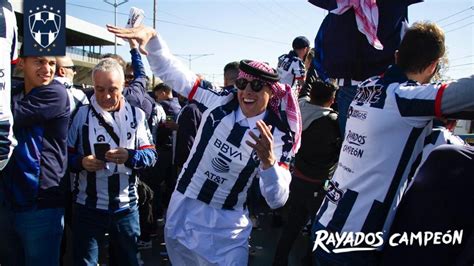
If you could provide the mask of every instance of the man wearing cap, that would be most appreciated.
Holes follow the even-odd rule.
[[[165,230],[165,237],[168,253],[172,263],[178,265],[248,265],[248,239],[252,228],[245,205],[247,191],[257,171],[262,194],[271,208],[282,207],[288,198],[291,177],[288,167],[290,158],[298,149],[301,132],[301,120],[298,106],[291,93],[291,88],[278,83],[279,77],[276,71],[266,64],[255,61],[245,60],[240,62],[238,79],[235,84],[236,89],[217,92],[212,84],[197,77],[173,57],[166,44],[152,28],[142,26],[130,29],[125,29],[108,26],[108,30],[120,37],[137,39],[143,52],[149,51],[148,60],[154,73],[181,94],[206,106],[190,156],[183,167],[169,205]]]
[[[280,76],[280,83],[287,84],[293,87],[296,81],[297,87],[301,87],[303,83],[305,77],[306,69],[305,71],[304,61],[309,51],[309,41],[306,37],[302,36],[297,36],[293,41],[292,45],[293,49],[287,54],[281,55],[278,59],[278,65],[277,70]]]

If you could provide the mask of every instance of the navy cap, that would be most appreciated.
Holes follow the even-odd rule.
[[[293,49],[300,49],[304,48],[309,47],[310,44],[308,39],[306,37],[302,36],[297,36],[293,41],[292,45]]]

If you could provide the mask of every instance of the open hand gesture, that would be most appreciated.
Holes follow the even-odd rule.
[[[140,53],[147,55],[148,53],[145,48],[146,45],[151,38],[155,37],[157,33],[153,28],[142,25],[136,27],[130,28],[126,28],[118,27],[111,25],[106,25],[108,31],[114,34],[118,37],[129,39],[133,39],[137,41],[139,46]]]
[[[262,167],[264,170],[272,167],[276,160],[273,151],[273,136],[271,132],[271,126],[267,126],[262,120],[256,122],[257,127],[260,132],[260,137],[256,136],[252,131],[249,131],[249,134],[253,139],[256,143],[253,143],[249,141],[246,141],[247,144],[255,150],[262,164]]]

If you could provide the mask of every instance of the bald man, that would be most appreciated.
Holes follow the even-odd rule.
[[[56,67],[55,80],[59,81],[62,84],[66,87],[69,98],[71,115],[71,122],[76,110],[81,106],[89,103],[87,98],[83,91],[74,87],[73,83],[74,77],[76,73],[76,67],[72,59],[68,56],[61,57],[56,57]]]

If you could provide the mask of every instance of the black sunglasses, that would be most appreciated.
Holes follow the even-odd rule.
[[[235,81],[235,86],[240,90],[245,90],[245,89],[249,83],[251,88],[254,92],[258,92],[262,90],[264,86],[264,85],[268,84],[266,82],[256,79],[249,81],[248,80],[244,78],[240,78]]]
[[[76,71],[77,69],[77,67],[75,66],[61,66],[64,68],[71,69],[72,71]]]

